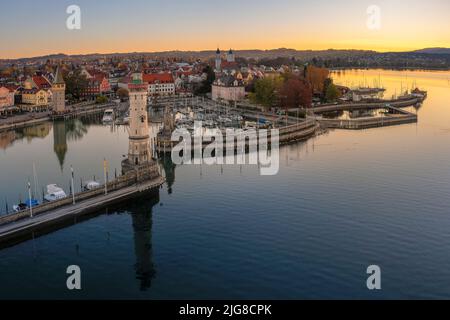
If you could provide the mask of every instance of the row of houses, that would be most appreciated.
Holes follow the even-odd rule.
[[[53,77],[37,74],[36,75],[26,78],[22,85],[16,85],[12,84],[0,85],[0,113],[2,114],[14,111],[19,105],[23,110],[34,111],[40,111],[48,108],[52,100],[53,95],[51,90],[52,86],[51,82]]]

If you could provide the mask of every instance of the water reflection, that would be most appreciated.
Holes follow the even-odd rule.
[[[46,138],[49,134],[51,130],[52,126],[50,122],[44,123],[20,129],[13,131],[0,132],[0,149],[5,150],[13,146],[16,141],[20,141],[25,139],[29,143],[35,139],[42,139]]]
[[[145,291],[151,288],[152,282],[156,273],[155,267],[153,261],[152,238],[152,211],[154,206],[159,203],[159,190],[155,190],[146,195],[144,200],[136,200],[133,205],[127,205],[127,211],[131,214],[132,220],[134,245],[136,260],[135,266],[136,278],[140,283],[140,290]]]
[[[63,170],[64,166],[64,161],[68,150],[67,141],[67,133],[66,122],[64,121],[58,121],[53,123],[53,129],[54,144],[53,148],[55,153],[58,159],[58,161],[60,165],[61,171]]]
[[[172,188],[174,183],[175,183],[175,172],[176,166],[172,161],[171,157],[169,156],[165,156],[159,161],[165,175],[168,192],[168,194],[172,194],[173,190]]]
[[[93,124],[99,123],[99,116],[90,116],[88,117],[84,117],[81,119],[73,119],[53,122],[54,151],[58,159],[60,166],[61,170],[65,169],[64,168],[64,163],[66,155],[68,151],[68,141],[77,141],[82,139],[89,132],[89,127]]]

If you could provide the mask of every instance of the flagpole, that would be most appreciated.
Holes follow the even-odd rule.
[[[72,165],[71,168],[71,182],[72,194],[73,204],[74,206],[76,202],[75,201],[75,197],[74,180],[74,171]]]
[[[31,191],[31,184],[28,180],[28,188],[29,198],[30,214],[30,218],[33,218],[32,204]]]
[[[107,189],[107,162],[105,158],[104,161],[104,173],[105,189],[105,194],[106,196],[108,192]]]

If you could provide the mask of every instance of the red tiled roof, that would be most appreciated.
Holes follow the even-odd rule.
[[[51,85],[48,80],[44,77],[42,76],[38,76],[36,75],[32,77],[33,82],[34,82],[39,89],[47,89],[51,87]]]
[[[20,87],[17,85],[0,85],[0,87],[4,87],[10,91],[10,92],[14,92]]]
[[[238,64],[237,62],[229,62],[225,60],[223,60],[221,65],[223,69],[224,68],[235,68],[237,69],[239,65]]]
[[[191,71],[185,71],[181,72],[183,71],[178,71],[177,73],[177,77],[178,75],[179,77],[185,75],[183,76],[188,76],[193,74],[193,72]]]
[[[153,84],[157,82],[162,83],[173,83],[174,81],[172,74],[168,73],[155,73],[151,74],[143,74],[143,82],[146,82],[150,84]]]

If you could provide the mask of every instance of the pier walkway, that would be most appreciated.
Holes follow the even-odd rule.
[[[4,224],[0,225],[0,243],[13,239],[38,228],[51,225],[66,219],[87,214],[92,213],[109,205],[123,201],[146,191],[158,188],[163,184],[164,178],[160,177],[153,180],[143,183],[136,184],[113,191],[109,192],[107,195],[103,194],[77,202],[75,205],[71,204],[64,205],[51,210],[40,213],[34,216],[11,221],[3,220]],[[29,211],[26,212],[29,216]]]

